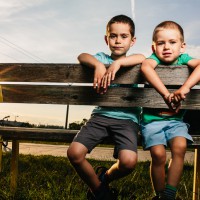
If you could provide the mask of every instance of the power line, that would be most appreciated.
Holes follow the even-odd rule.
[[[18,51],[24,55],[36,61],[36,62],[40,62],[39,61],[30,56],[23,52],[14,47],[13,47],[10,45],[2,41],[0,41],[2,43]]]
[[[2,41],[0,41],[1,42],[14,49],[18,51],[28,57],[36,61],[37,62],[42,62],[40,61],[44,62],[48,62],[43,59],[31,53],[17,45],[12,42],[11,42],[5,38],[1,36],[0,37],[1,39],[7,42],[7,43],[6,43]],[[11,46],[12,44],[14,46]],[[8,42],[9,44],[7,44]],[[10,43],[11,45],[9,45]]]
[[[16,62],[21,62],[15,58],[1,52],[0,53],[1,54],[12,59],[18,61]]]

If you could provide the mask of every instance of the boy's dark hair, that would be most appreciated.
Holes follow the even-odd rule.
[[[164,21],[162,22],[155,27],[153,34],[153,38],[152,39],[154,43],[156,40],[156,35],[159,30],[163,28],[166,29],[175,29],[179,31],[181,38],[180,38],[183,43],[184,41],[184,32],[182,27],[177,23],[173,21]]]
[[[113,16],[115,17],[111,18],[106,27],[106,34],[108,34],[110,26],[111,26],[111,24],[115,23],[119,23],[128,24],[130,27],[130,32],[132,37],[136,36],[135,35],[135,25],[132,19],[129,17],[125,15],[116,15],[118,16]]]

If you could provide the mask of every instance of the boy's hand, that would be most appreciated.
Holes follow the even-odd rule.
[[[94,89],[97,89],[97,93],[99,93],[101,88],[102,79],[104,76],[106,72],[106,68],[104,64],[100,63],[97,65],[99,66],[95,66],[94,74],[94,78],[93,85]]]
[[[165,102],[168,106],[170,110],[176,113],[178,113],[178,112],[180,109],[181,105],[181,101],[175,101],[174,98],[174,93],[169,93],[171,94],[168,94],[164,96],[163,97],[163,98]]]
[[[169,100],[168,100],[170,103],[172,110],[176,113],[178,113],[181,107],[181,101],[183,100],[179,100],[175,99],[175,97],[174,93],[171,93],[169,96]]]
[[[179,102],[183,100],[184,102],[184,98],[185,99],[187,94],[190,92],[190,88],[187,87],[183,85],[183,86],[176,91],[174,93],[174,102]]]
[[[174,92],[172,96],[170,96],[170,100],[172,105],[172,107],[175,111],[176,113],[180,110],[181,106],[181,102],[184,101],[185,97],[186,99],[186,94],[189,93],[190,89],[185,86],[182,86],[181,88]]]
[[[172,93],[170,94],[171,93],[164,95],[163,98],[165,102],[171,111],[172,110],[173,110],[172,104],[170,103],[172,103],[171,99],[173,95]]]
[[[115,79],[115,75],[116,73],[120,68],[121,67],[119,62],[118,61],[114,61],[109,67],[106,72],[102,80],[101,87],[104,88],[104,92],[108,91],[107,90],[107,87],[110,86],[112,80],[113,81]]]

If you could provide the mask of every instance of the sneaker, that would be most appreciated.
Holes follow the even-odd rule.
[[[155,196],[151,199],[154,200],[159,200],[161,198],[159,196]]]
[[[101,185],[101,187],[100,192],[95,195],[94,195],[90,189],[88,190],[87,195],[87,200],[117,200],[118,193],[117,190],[116,190],[113,188],[105,187],[105,185]]]
[[[155,196],[151,199],[154,200],[163,200],[165,199],[159,196]]]
[[[95,196],[94,195],[90,189],[88,189],[87,194],[87,200],[95,200]]]
[[[106,167],[100,166],[96,168],[96,173],[100,181],[105,184],[106,182],[105,175],[108,169]]]
[[[117,200],[118,198],[118,191],[114,188],[110,188],[109,190],[110,196],[111,198],[109,199],[113,200]]]

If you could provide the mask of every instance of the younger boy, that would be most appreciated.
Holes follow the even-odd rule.
[[[144,139],[144,149],[149,149],[152,157],[151,170],[151,179],[156,195],[153,199],[157,199],[174,200],[176,195],[177,186],[180,180],[184,163],[184,158],[187,146],[187,142],[192,142],[192,138],[188,133],[188,126],[183,121],[184,110],[179,111],[180,103],[185,97],[185,96],[196,83],[200,81],[200,60],[194,59],[187,54],[184,54],[185,48],[184,35],[182,27],[174,21],[165,21],[156,26],[153,33],[153,46],[152,44],[153,54],[142,63],[141,70],[149,83],[157,90],[169,107],[171,109],[154,109],[154,110],[145,108],[143,109],[142,124],[141,128],[142,130],[142,135]],[[187,65],[194,69],[188,80],[184,83],[182,87],[172,94],[167,89],[158,76],[154,69],[158,64],[167,65]],[[165,184],[165,172],[166,152],[165,148],[169,144],[172,156],[171,162],[169,163],[166,187]]]
[[[116,199],[116,197],[111,190],[108,185],[112,181],[125,176],[132,172],[137,162],[137,134],[139,130],[138,123],[138,117],[141,111],[141,108],[120,108],[98,107],[93,110],[91,118],[75,137],[67,152],[70,161],[81,178],[89,187],[88,199],[95,199],[99,200]],[[124,15],[119,15],[112,18],[107,24],[105,40],[111,52],[110,56],[104,53],[98,53],[94,56],[86,53],[79,55],[78,59],[80,63],[88,66],[94,68],[94,88],[97,88],[97,93],[106,93],[107,87],[114,78],[117,71],[122,67],[127,67],[139,64],[144,60],[144,56],[139,54],[126,57],[127,52],[134,44],[136,40],[135,35],[135,26],[132,20],[128,17]],[[87,153],[91,152],[93,148],[103,141],[108,136],[112,136],[115,146],[114,157],[118,159],[116,163],[109,169],[102,167],[97,169],[97,175],[92,166],[85,158]],[[111,65],[106,69],[105,64]]]

